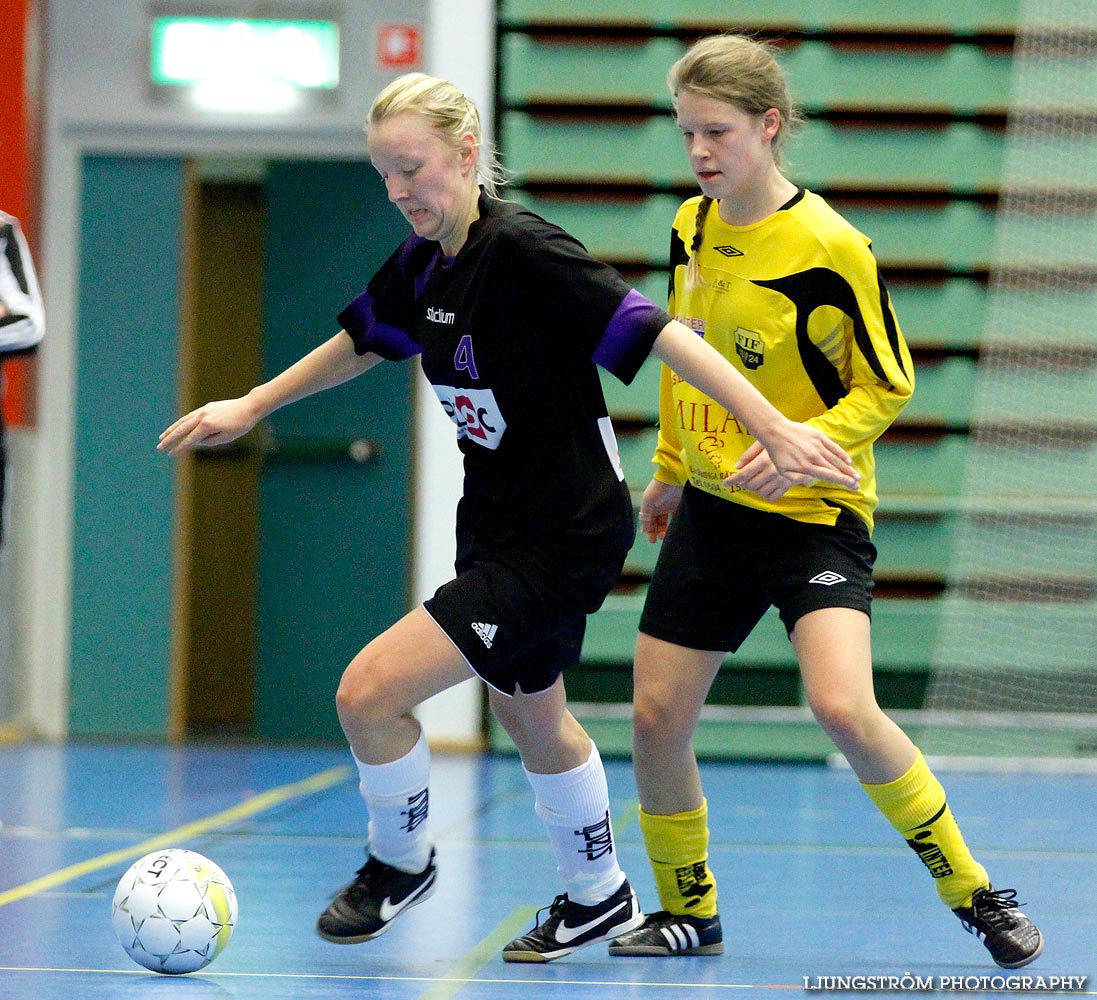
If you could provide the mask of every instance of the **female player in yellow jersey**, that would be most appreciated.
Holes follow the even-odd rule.
[[[878,706],[873,689],[869,616],[875,551],[870,539],[876,502],[873,443],[909,401],[914,385],[913,365],[868,241],[821,198],[793,184],[780,170],[781,142],[796,119],[782,70],[767,47],[739,35],[701,39],[669,70],[668,82],[689,161],[703,194],[682,204],[673,226],[670,312],[724,354],[786,417],[815,426],[848,451],[860,476],[860,488],[791,484],[733,415],[663,366],[655,476],[644,492],[639,525],[652,541],[664,539],[643,612],[635,654],[634,759],[641,806],[640,822],[662,909],[609,946],[616,955],[714,954],[723,950],[715,880],[707,865],[707,811],[691,737],[714,677],[727,653],[735,651],[771,605],[777,606],[798,659],[806,697],[817,720],[853,768],[869,797],[924,862],[943,900],[1004,968],[1023,967],[1043,950],[1041,933],[1018,908],[1015,890],[995,890],[965,844],[941,787],[913,742]],[[734,488],[724,482],[743,456],[749,459]]]

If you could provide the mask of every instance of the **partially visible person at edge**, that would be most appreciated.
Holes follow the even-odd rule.
[[[32,352],[43,338],[45,326],[43,302],[32,257],[18,219],[0,210],[0,363],[5,357]],[[2,411],[0,411],[0,546],[4,536],[4,508],[6,465],[5,435]],[[2,373],[0,373],[0,389],[2,389]]]
[[[158,448],[173,453],[232,441],[279,407],[362,374],[379,363],[421,355],[422,368],[455,426],[466,478],[458,510],[456,578],[364,647],[344,671],[335,704],[358,769],[369,819],[366,863],[318,919],[319,934],[336,943],[356,943],[376,938],[408,907],[423,902],[435,888],[435,852],[428,830],[430,752],[412,709],[433,695],[474,675],[486,682],[492,709],[518,748],[565,887],[531,931],[504,947],[507,961],[549,961],[639,925],[643,916],[617,857],[610,822],[607,782],[597,748],[567,708],[562,671],[578,663],[586,615],[596,610],[614,584],[635,535],[633,514],[595,364],[629,382],[650,351],[665,359],[736,413],[766,445],[781,473],[800,483],[822,478],[852,488],[857,479],[847,455],[821,431],[785,418],[715,351],[595,260],[567,233],[496,194],[497,164],[482,152],[479,116],[474,104],[449,82],[413,73],[393,81],[374,101],[367,126],[369,157],[413,231],[340,315],[341,331],[279,375],[238,399],[210,403],[182,417],[163,433]],[[734,482],[755,476],[756,462],[727,473]]]
[[[816,719],[852,767],[866,794],[923,862],[942,900],[1005,968],[1022,967],[1042,953],[1042,935],[1018,907],[1015,889],[996,889],[965,843],[941,786],[916,746],[875,702],[870,644],[870,604],[876,551],[870,540],[877,498],[872,445],[909,401],[915,384],[911,360],[868,240],[819,197],[785,178],[779,158],[786,132],[797,120],[782,70],[768,47],[743,36],[727,35],[701,39],[669,70],[668,83],[689,162],[703,194],[683,203],[673,224],[670,311],[732,362],[786,417],[818,428],[848,451],[861,478],[859,487],[794,482],[769,460],[747,424],[669,360],[663,371],[654,477],[644,492],[639,525],[652,541],[663,540],[641,618],[634,663],[634,762],[641,807],[640,824],[662,908],[609,946],[613,955],[719,954],[723,949],[715,879],[708,866],[708,812],[691,739],[701,711],[726,654],[735,652],[772,604],[777,607],[798,660],[804,692]],[[728,481],[728,471],[743,464],[750,470]]]

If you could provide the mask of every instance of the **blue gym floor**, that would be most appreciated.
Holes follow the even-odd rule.
[[[314,918],[361,863],[365,815],[344,749],[190,745],[182,747],[24,744],[0,748],[0,998],[17,1000],[369,998],[601,1000],[802,995],[831,976],[1006,977],[939,901],[924,868],[871,806],[848,770],[811,765],[704,764],[726,948],[724,956],[668,959],[610,958],[601,944],[547,965],[504,965],[498,952],[558,891],[553,865],[516,757],[435,754],[430,820],[438,849],[439,887],[430,901],[406,913],[383,938],[357,946],[330,945],[313,934]],[[1015,976],[1090,976],[1083,990],[1097,994],[1097,776],[941,772],[968,841],[1000,887],[1015,887],[1046,936],[1045,955]],[[111,896],[118,878],[139,855],[162,846],[188,847],[212,858],[230,875],[239,896],[240,919],[230,946],[212,966],[189,977],[161,977],[135,966],[115,942],[110,921]],[[620,856],[647,908],[656,903],[636,824],[635,788],[628,761],[607,761]]]

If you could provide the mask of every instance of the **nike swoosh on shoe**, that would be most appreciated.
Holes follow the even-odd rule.
[[[387,923],[394,919],[402,910],[420,900],[424,893],[428,891],[433,884],[434,880],[431,880],[397,903],[392,903],[391,897],[387,897],[380,903],[379,912],[380,919]]]
[[[571,927],[562,921],[556,930],[555,937],[560,944],[567,944],[608,920],[616,912],[631,905],[631,900],[626,900],[611,910],[598,916],[594,919],[578,926]]]

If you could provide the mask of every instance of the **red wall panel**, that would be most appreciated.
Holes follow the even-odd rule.
[[[36,0],[4,0],[0,5],[0,151],[0,207],[19,218],[33,253],[37,256],[37,197],[39,178],[37,151],[38,66],[31,63],[31,53],[35,52],[37,5]],[[5,421],[10,424],[32,424],[34,415],[34,356],[10,358],[4,362],[5,389],[2,402]]]

